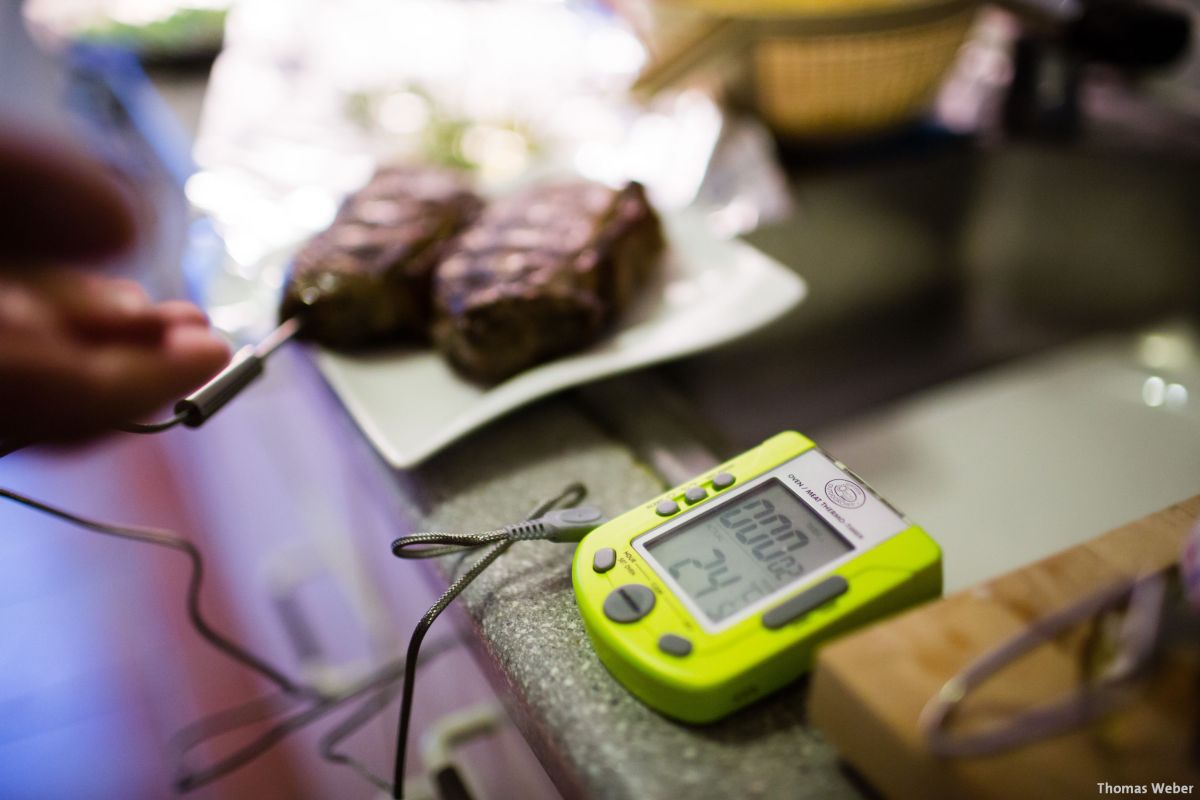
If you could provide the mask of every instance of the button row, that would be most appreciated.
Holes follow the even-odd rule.
[[[669,499],[664,499],[657,504],[655,510],[659,516],[668,517],[678,513],[680,506],[676,501]],[[714,490],[724,490],[736,482],[735,476],[727,472],[720,472],[711,479]],[[692,486],[685,491],[684,499],[689,506],[699,502],[707,497],[707,492],[702,486]]]

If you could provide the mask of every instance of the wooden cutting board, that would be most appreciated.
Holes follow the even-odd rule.
[[[994,756],[941,760],[926,751],[916,723],[923,707],[948,679],[978,656],[1024,629],[1032,620],[1062,608],[1122,578],[1160,569],[1176,561],[1185,535],[1200,517],[1200,495],[1031,565],[834,642],[819,652],[810,698],[810,716],[843,756],[879,793],[896,800],[1106,797],[1101,784],[1144,787],[1143,794],[1153,794],[1155,781],[1200,787],[1200,773],[1193,755],[1200,739],[1200,698],[1194,652],[1177,656],[1158,672],[1131,706],[1088,728]],[[1079,632],[1042,646],[982,685],[964,707],[963,722],[985,722],[1077,686]]]

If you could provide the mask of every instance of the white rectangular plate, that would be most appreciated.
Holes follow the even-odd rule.
[[[461,378],[434,350],[398,347],[357,356],[322,350],[317,355],[318,366],[371,442],[394,468],[407,468],[417,464],[477,428],[521,406],[563,389],[714,347],[766,325],[794,307],[806,294],[806,284],[794,272],[741,241],[720,240],[708,233],[700,219],[681,217],[664,220],[669,246],[663,265],[661,281],[647,290],[643,301],[620,318],[610,334],[589,349],[528,370],[488,389]]]

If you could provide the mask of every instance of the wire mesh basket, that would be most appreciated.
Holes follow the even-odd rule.
[[[746,94],[767,123],[782,135],[805,138],[827,138],[867,134],[903,123],[921,114],[928,106],[972,24],[977,4],[971,0],[714,0],[690,0],[686,8],[726,20],[741,29],[738,38],[748,46],[744,68],[748,82]]]

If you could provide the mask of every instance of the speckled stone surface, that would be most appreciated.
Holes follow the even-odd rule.
[[[634,699],[607,672],[592,651],[574,602],[570,574],[572,545],[532,542],[514,545],[458,599],[479,633],[481,652],[508,696],[510,711],[565,797],[631,798],[637,800],[715,798],[784,798],[834,800],[862,795],[838,768],[834,751],[805,722],[804,687],[801,683],[720,723],[696,728],[666,719]],[[539,500],[554,495],[571,480],[582,480],[590,490],[588,500],[613,515],[660,492],[663,487],[622,445],[608,438],[563,400],[539,405],[488,429],[431,462],[416,475],[428,509],[426,522],[429,530],[481,530],[523,517]],[[444,576],[458,560],[450,556],[440,565]]]

